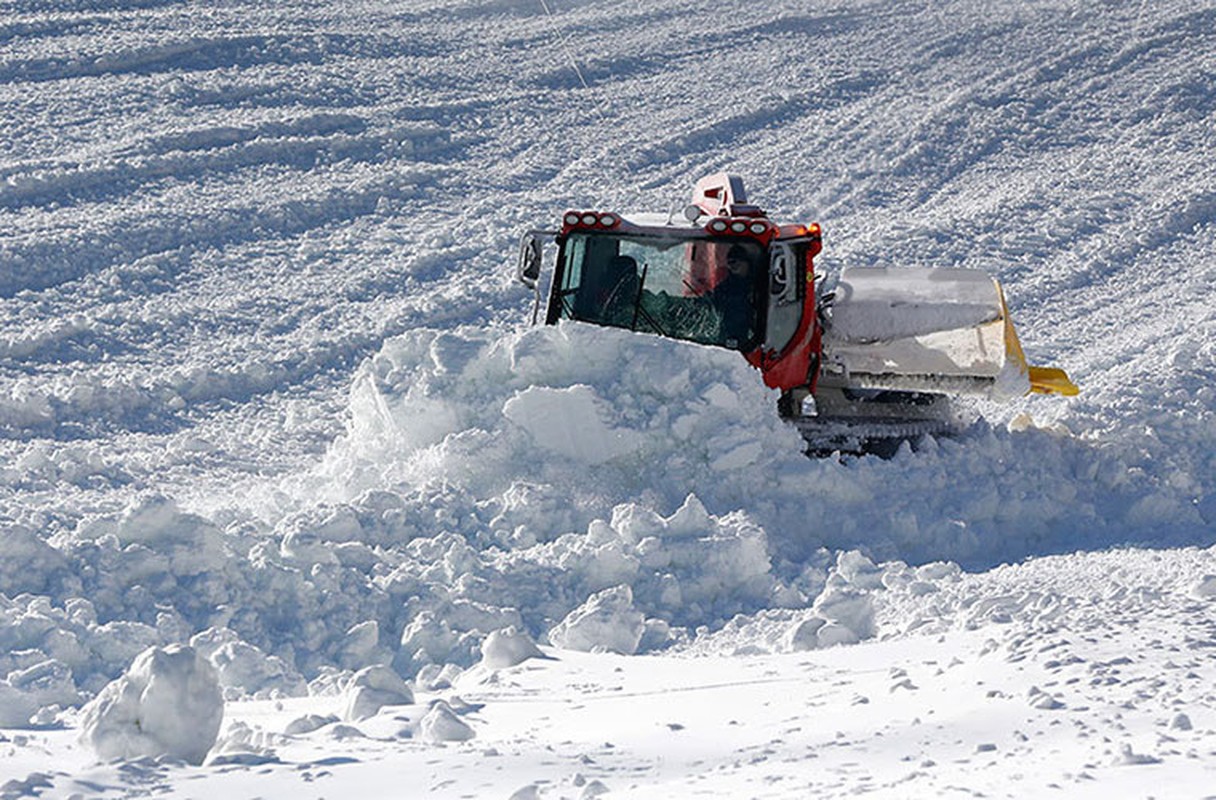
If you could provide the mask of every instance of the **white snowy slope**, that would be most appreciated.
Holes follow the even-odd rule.
[[[279,3],[160,0],[0,0],[0,797],[405,797],[938,796],[1216,797],[1216,138],[1216,6],[1209,2],[609,2],[605,0],[437,0]],[[679,210],[697,177],[724,169],[744,176],[752,199],[782,220],[822,223],[828,276],[852,265],[984,268],[1002,283],[1030,361],[1066,367],[1082,395],[977,406],[983,419],[964,433],[883,459],[806,459],[753,369],[733,353],[577,325],[529,329],[532,296],[511,277],[519,234],[574,208]]]

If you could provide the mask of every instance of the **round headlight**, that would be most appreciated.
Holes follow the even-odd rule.
[[[599,216],[599,224],[604,227],[612,227],[618,222],[617,218],[614,214],[606,213]]]
[[[753,234],[760,235],[766,232],[767,226],[763,223],[755,222],[750,225],[750,230]]]
[[[721,233],[727,231],[727,223],[719,219],[713,221],[710,225],[711,230]]]
[[[580,215],[574,212],[570,212],[565,215],[563,219],[565,224],[570,226],[577,225],[580,219]]]
[[[590,226],[596,224],[596,215],[592,213],[587,213],[581,216],[581,220],[582,224]]]
[[[742,233],[746,231],[747,227],[746,223],[740,221],[736,221],[732,223],[731,222],[730,227],[731,231],[737,233]]]

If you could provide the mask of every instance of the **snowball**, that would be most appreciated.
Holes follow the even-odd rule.
[[[384,665],[374,665],[365,668],[356,673],[346,690],[346,702],[343,717],[346,721],[357,722],[372,717],[385,705],[408,705],[414,702],[413,694],[406,682],[389,667]]]
[[[606,650],[628,655],[635,653],[645,628],[644,615],[633,608],[633,595],[629,586],[622,585],[595,593],[582,605],[571,612],[549,632],[549,638],[558,647],[579,651]]]
[[[1193,727],[1192,723],[1188,715],[1182,712],[1180,712],[1173,717],[1170,723],[1170,728],[1174,730],[1183,731],[1190,731]]]
[[[200,765],[216,741],[223,714],[223,703],[216,670],[190,646],[172,645],[164,648],[152,647],[138,655],[124,675],[109,684],[82,710],[81,739],[104,760],[166,756]]]
[[[430,742],[465,741],[474,738],[475,732],[469,725],[460,719],[452,708],[447,703],[437,700],[419,723],[419,731],[423,740]]]
[[[543,654],[527,634],[511,626],[491,633],[482,644],[482,664],[490,669],[502,669],[517,665],[531,658],[543,657]]]

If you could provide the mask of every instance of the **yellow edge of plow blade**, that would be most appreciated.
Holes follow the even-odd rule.
[[[1006,357],[1015,362],[1022,372],[1027,375],[1030,385],[1030,394],[1059,394],[1065,396],[1074,396],[1079,394],[1079,389],[1071,380],[1063,369],[1052,367],[1039,367],[1029,365],[1008,313],[1003,290],[998,282],[996,282],[1005,329]]]
[[[1028,367],[1032,393],[1045,394],[1060,394],[1066,396],[1074,396],[1079,394],[1079,389],[1070,379],[1064,370],[1058,368],[1030,366]]]

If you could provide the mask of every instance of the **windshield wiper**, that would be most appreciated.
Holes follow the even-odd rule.
[[[637,294],[635,298],[634,311],[631,328],[636,330],[639,316],[653,328],[658,334],[667,338],[671,338],[658,324],[651,314],[642,308],[641,301],[649,264],[643,263],[641,278],[639,282]]]

